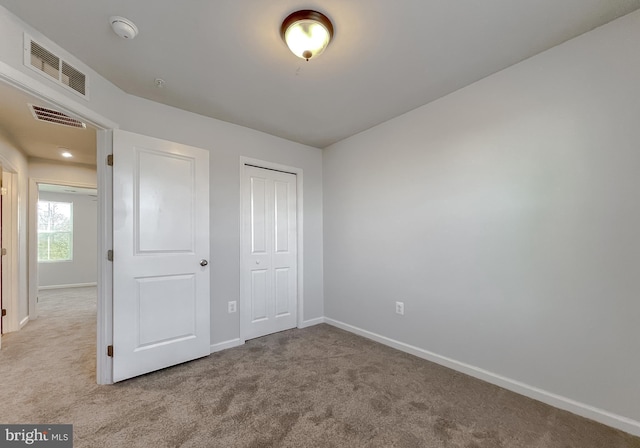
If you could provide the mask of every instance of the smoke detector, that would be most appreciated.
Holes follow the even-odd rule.
[[[113,30],[117,35],[125,39],[132,39],[136,37],[138,33],[138,29],[136,25],[131,21],[123,17],[117,16],[111,16],[110,19],[110,23]]]

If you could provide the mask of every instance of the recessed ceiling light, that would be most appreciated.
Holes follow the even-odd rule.
[[[74,156],[69,152],[68,151],[64,151],[61,153],[62,157],[66,158],[70,158]]]

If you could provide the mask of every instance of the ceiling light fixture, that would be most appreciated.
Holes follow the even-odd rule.
[[[334,32],[333,26],[330,20],[322,13],[312,10],[302,10],[290,14],[283,22],[280,30],[281,36],[291,51],[297,56],[306,60],[319,56],[329,44]]]
[[[62,153],[61,151],[61,156],[65,158],[69,158],[73,157],[71,153],[65,150]]]

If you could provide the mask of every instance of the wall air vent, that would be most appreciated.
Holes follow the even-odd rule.
[[[86,124],[63,113],[59,111],[35,105],[29,104],[31,110],[33,115],[37,120],[77,128],[86,128]]]
[[[62,83],[68,86],[75,91],[79,92],[80,94],[85,95],[86,80],[86,76],[82,73],[64,61],[62,61],[62,68],[61,79]]]
[[[30,51],[30,60],[31,66],[39,70],[57,80],[59,79],[59,71],[60,59],[52,53],[48,51],[36,43],[31,40]]]
[[[86,99],[87,99],[87,76],[69,63],[53,53],[40,44],[34,41],[29,35],[25,34],[24,64],[30,68],[48,77],[52,80]]]

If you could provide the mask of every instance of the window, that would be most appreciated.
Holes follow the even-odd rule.
[[[38,262],[70,261],[73,257],[72,245],[73,235],[72,203],[66,202],[38,201]]]

